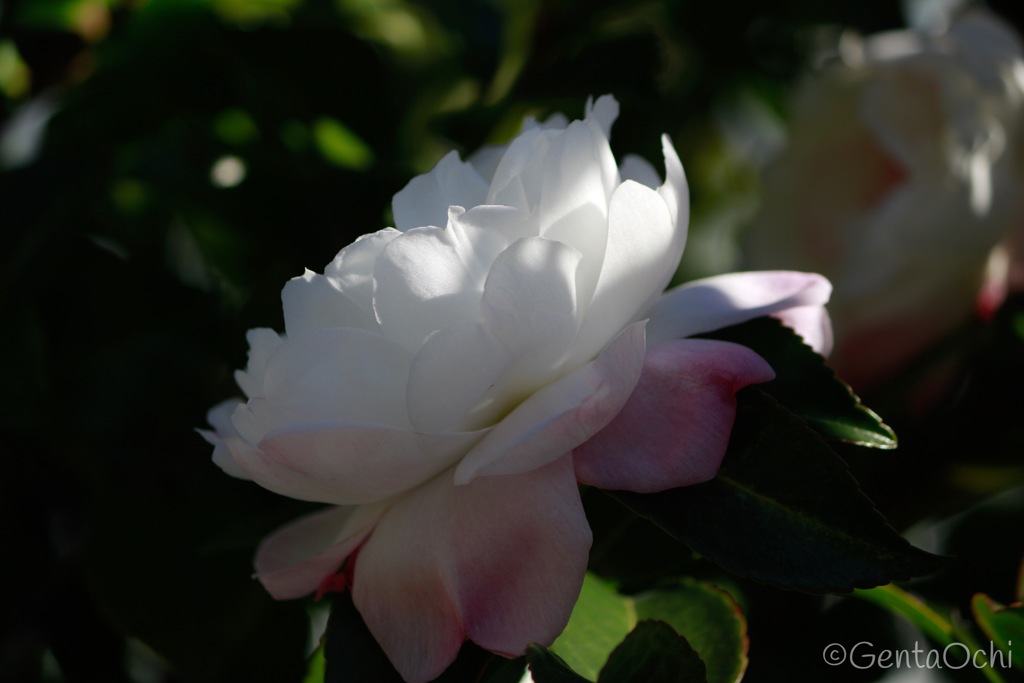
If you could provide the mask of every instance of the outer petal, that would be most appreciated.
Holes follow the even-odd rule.
[[[324,275],[334,281],[345,294],[369,317],[375,319],[373,305],[373,275],[377,260],[386,246],[402,233],[393,228],[386,228],[375,233],[363,235],[341,250],[325,269]]]
[[[374,422],[402,427],[409,426],[405,408],[404,393],[412,357],[396,344],[378,334],[353,328],[326,328],[286,340],[267,364],[264,382],[265,397],[270,405],[290,415],[291,424],[341,419],[347,422]]]
[[[324,579],[338,570],[343,562],[367,536],[386,509],[382,506],[360,506],[356,507],[334,507],[305,516],[277,530],[262,541],[254,559],[256,576],[275,599],[282,600],[300,597],[316,590]]]
[[[527,474],[479,479],[466,486],[453,486],[450,477],[441,476],[402,499],[390,509],[360,551],[355,570],[353,599],[372,633],[407,682],[420,683],[434,679],[453,661],[466,637],[486,649],[510,656],[521,655],[530,642],[549,644],[565,626],[579,591],[586,568],[591,537],[568,456]]]
[[[484,433],[426,434],[379,425],[341,424],[304,425],[272,432],[260,442],[256,457],[248,459],[244,465],[251,477],[266,488],[293,497],[337,504],[362,504],[382,500],[414,487],[453,465],[480,440]]]
[[[403,232],[413,228],[431,226],[443,227],[446,223],[450,206],[472,207],[483,203],[487,193],[487,184],[470,163],[461,161],[457,153],[453,151],[444,156],[430,172],[414,178],[394,196],[392,203],[396,227]]]
[[[247,368],[243,371],[236,371],[234,376],[237,383],[247,398],[263,397],[264,391],[264,377],[267,365],[272,356],[283,343],[283,339],[273,330],[266,328],[256,328],[248,331],[246,336],[249,346]]]
[[[831,284],[821,275],[788,271],[753,271],[711,277],[687,283],[667,292],[651,310],[648,337],[651,344],[710,331],[799,306],[824,305],[828,300],[831,290]]]
[[[231,422],[231,415],[242,402],[237,399],[230,399],[216,405],[207,412],[207,421],[214,428],[213,432],[201,429],[196,431],[210,444],[214,446],[214,451],[212,455],[213,462],[226,473],[236,478],[249,479],[248,475],[235,461],[225,441],[232,437],[237,437],[237,432]]]
[[[338,281],[316,273],[307,269],[302,276],[293,278],[283,287],[282,296],[286,333],[290,337],[329,327],[354,327],[369,330],[376,330],[380,328],[370,311],[365,311],[343,292]]]
[[[666,342],[648,351],[639,383],[626,404],[609,425],[574,450],[574,461],[577,478],[582,483],[606,489],[648,493],[704,482],[714,477],[725,454],[735,417],[735,394],[741,387],[773,379],[774,373],[768,363],[748,348],[727,342],[688,339]]]
[[[505,474],[528,471],[553,461],[580,444],[607,425],[623,406],[639,379],[644,360],[644,321],[632,325],[615,338],[594,361],[577,369],[532,395],[507,416],[462,460],[455,473],[455,483],[464,484],[481,475]]]

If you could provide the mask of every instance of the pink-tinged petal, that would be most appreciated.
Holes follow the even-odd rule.
[[[396,228],[404,232],[414,228],[432,226],[442,227],[446,224],[449,206],[472,207],[483,203],[487,193],[487,184],[470,163],[461,161],[457,153],[453,151],[444,156],[429,173],[415,177],[394,196],[392,204]]]
[[[291,279],[282,290],[282,299],[286,333],[290,338],[315,330],[332,327],[354,327],[369,330],[378,330],[379,326],[371,313],[362,309],[342,291],[339,282],[307,269],[303,275]]]
[[[207,422],[214,428],[212,432],[208,430],[196,430],[209,444],[214,446],[212,461],[226,473],[236,478],[247,479],[251,478],[236,462],[224,440],[233,437],[237,437],[237,431],[233,426],[231,416],[242,403],[239,399],[230,399],[216,405],[207,412]]]
[[[550,644],[565,626],[580,589],[587,562],[591,537],[568,456],[543,468],[519,475],[479,478],[464,486],[454,486],[450,477],[441,476],[399,500],[384,516],[360,551],[354,573],[353,600],[369,628],[403,678],[410,683],[423,683],[438,677],[455,658],[466,637],[486,649],[507,656],[520,656],[530,643]]]
[[[626,402],[640,377],[645,354],[644,321],[632,325],[617,336],[595,360],[569,373],[529,397],[492,429],[479,445],[469,452],[459,465],[455,474],[455,483],[464,484],[479,476],[524,472],[552,462],[582,443],[607,425]]]
[[[833,348],[833,332],[830,317],[825,307],[818,305],[807,305],[782,310],[772,315],[792,329],[803,338],[804,342],[819,354],[827,357]]]
[[[254,560],[256,576],[273,598],[280,600],[298,598],[315,591],[325,578],[335,573],[346,559],[363,541],[386,510],[385,506],[359,506],[355,507],[333,507],[305,516],[275,531],[261,542]]]
[[[246,338],[249,344],[247,370],[235,372],[234,379],[247,398],[255,398],[264,396],[264,377],[267,365],[271,357],[283,343],[283,339],[273,330],[266,328],[257,328],[247,331]]]
[[[735,417],[735,393],[744,386],[771,380],[775,375],[768,363],[748,348],[727,342],[687,339],[666,342],[648,350],[640,380],[625,406],[606,427],[574,450],[575,471],[579,482],[605,489],[650,493],[706,481],[714,477],[725,454]]]
[[[338,424],[302,425],[271,432],[259,443],[258,456],[247,460],[245,465],[251,477],[266,488],[291,497],[345,505],[370,503],[388,498],[415,487],[453,465],[482,438],[483,433],[428,434],[379,425],[342,423]]]
[[[817,274],[788,271],[752,271],[710,277],[690,282],[666,292],[651,310],[648,337],[650,344],[711,331],[799,306],[821,306],[827,302],[831,293],[831,284],[823,277]]]

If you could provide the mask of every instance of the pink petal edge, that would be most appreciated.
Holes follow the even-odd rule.
[[[385,515],[360,551],[354,574],[353,599],[369,628],[403,678],[410,683],[424,683],[438,677],[455,658],[466,637],[489,651],[508,656],[519,656],[531,642],[550,644],[565,627],[582,585],[592,536],[580,500],[569,456],[524,474],[478,478],[466,485],[455,486],[450,477],[441,476],[401,500]]]
[[[735,417],[736,393],[743,386],[772,380],[774,372],[765,360],[749,349],[733,343],[709,340],[686,339],[667,342],[648,350],[640,380],[625,406],[608,426],[574,450],[575,472],[579,482],[605,489],[650,493],[707,481],[715,476],[726,451]]]

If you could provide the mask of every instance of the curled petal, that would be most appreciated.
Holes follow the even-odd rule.
[[[395,504],[381,520],[360,551],[354,571],[353,602],[397,670],[408,683],[423,683],[437,677],[455,658],[466,637],[486,649],[507,656],[521,655],[530,643],[550,644],[565,626],[582,584],[591,538],[568,456],[535,471],[507,477],[482,477],[465,486],[454,486],[450,477],[440,476]]]
[[[582,483],[605,489],[650,493],[706,481],[714,477],[725,454],[735,417],[735,393],[744,386],[771,380],[775,375],[768,363],[748,348],[733,343],[708,340],[685,339],[666,342],[648,350],[640,380],[626,404],[609,425],[573,451],[577,479]]]
[[[608,424],[623,406],[639,379],[644,360],[644,321],[632,325],[617,336],[596,359],[548,385],[528,398],[491,430],[481,443],[468,453],[456,469],[455,482],[463,485],[478,476],[524,472],[553,461],[585,441]]]
[[[667,292],[651,310],[648,337],[650,344],[707,332],[800,306],[823,306],[828,300],[831,293],[831,284],[825,278],[817,274],[788,271],[751,271],[710,277],[686,283]]]
[[[256,576],[274,598],[280,600],[301,597],[317,589],[324,579],[337,571],[345,560],[367,536],[386,509],[382,506],[361,506],[357,507],[333,507],[303,517],[277,530],[262,541],[257,551],[254,561]]]

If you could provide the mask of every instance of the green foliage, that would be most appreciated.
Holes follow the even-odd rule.
[[[776,378],[760,387],[784,406],[807,421],[808,425],[823,437],[862,446],[893,450],[897,444],[896,435],[877,415],[861,403],[848,386],[839,379],[823,358],[802,342],[798,335],[776,319],[766,317],[717,331],[703,336],[746,345],[761,355],[777,372]]]
[[[666,623],[655,621],[642,621],[630,632],[619,646],[612,652],[597,678],[597,683],[707,683],[705,666],[697,652]],[[536,683],[582,683],[588,680],[573,672],[563,660],[550,652],[534,646],[529,651],[527,657],[532,675]]]
[[[711,482],[654,494],[614,493],[615,497],[706,557],[734,573],[785,588],[814,592],[844,592],[931,573],[943,565],[941,560],[913,547],[888,525],[859,488],[844,462],[802,421],[757,388],[741,391],[734,432],[727,456],[717,476]]]
[[[728,593],[707,582],[684,578],[669,586],[632,595],[621,595],[609,584],[588,573],[575,609],[565,630],[550,649],[576,672],[590,680],[596,680],[610,653],[641,621],[654,620],[663,622],[684,638],[706,666],[702,674],[709,683],[729,683],[739,680],[746,667],[746,622],[741,609]]]

